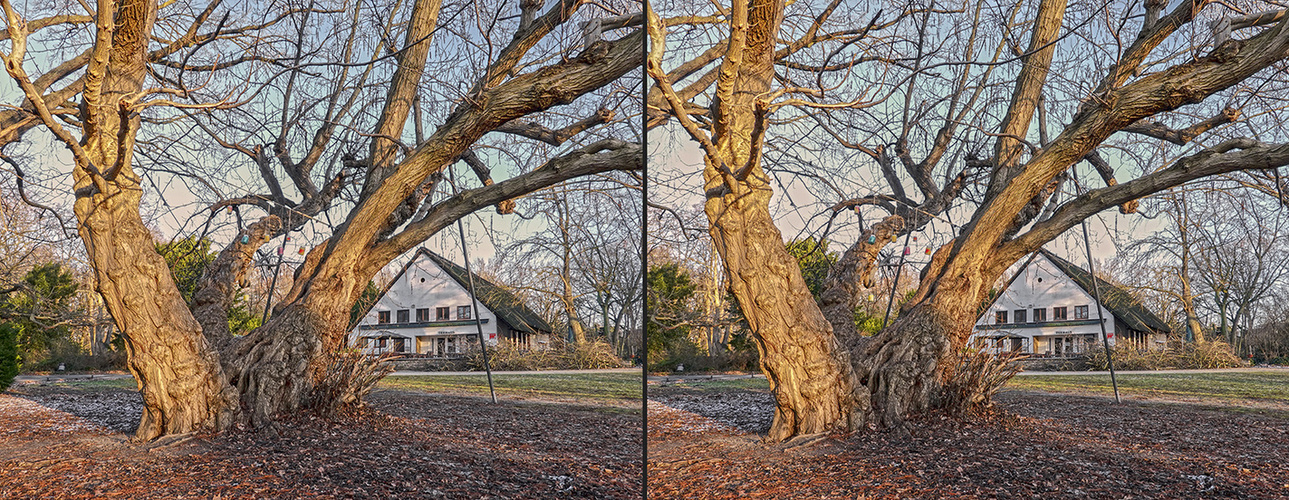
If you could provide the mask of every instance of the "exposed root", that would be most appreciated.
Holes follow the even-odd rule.
[[[781,443],[779,446],[780,449],[787,450],[804,448],[821,442],[829,438],[830,433],[817,433],[809,434],[799,435]]]

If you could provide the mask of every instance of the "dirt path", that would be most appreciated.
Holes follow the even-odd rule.
[[[371,410],[354,413],[334,422],[304,416],[275,430],[198,436],[171,446],[155,447],[128,442],[124,427],[133,427],[141,408],[137,393],[118,389],[81,391],[35,386],[0,394],[0,498],[601,498],[640,498],[640,414],[615,408],[527,403],[490,404],[486,399],[384,391],[371,395]]]

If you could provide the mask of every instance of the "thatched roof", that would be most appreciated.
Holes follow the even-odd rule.
[[[1170,328],[1164,321],[1154,314],[1123,288],[1093,275],[1086,270],[1045,250],[1039,251],[1092,297],[1094,296],[1093,279],[1100,291],[1102,305],[1131,330],[1169,332]]]
[[[531,333],[552,333],[552,327],[515,295],[505,288],[483,278],[476,273],[474,277],[475,292],[480,303],[492,311],[515,330]],[[422,247],[417,253],[426,255],[464,288],[469,289],[469,276],[464,268]]]

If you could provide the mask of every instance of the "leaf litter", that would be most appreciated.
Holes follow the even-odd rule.
[[[935,415],[911,421],[906,436],[893,432],[867,432],[834,436],[802,446],[771,445],[761,442],[773,415],[773,399],[766,391],[656,391],[650,387],[648,461],[650,499],[760,498],[930,498],[1289,498],[1289,413],[1134,400],[1116,404],[1112,399],[1010,390],[999,395],[991,413],[962,421]]]
[[[25,387],[0,395],[0,498],[485,498],[508,499],[551,498],[640,498],[642,420],[637,409],[505,401],[495,405],[485,398],[381,390],[371,394],[367,408],[353,410],[333,420],[301,414],[273,429],[193,435],[159,447],[129,441],[143,407],[138,392],[123,389],[69,390],[52,387]]]

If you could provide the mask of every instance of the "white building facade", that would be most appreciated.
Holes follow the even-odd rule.
[[[420,249],[361,319],[349,335],[349,345],[369,354],[394,353],[427,357],[457,357],[478,346],[479,327],[490,348],[503,339],[527,349],[545,349],[549,343],[549,327],[511,293],[476,275],[475,287],[479,297],[477,312],[473,307],[464,269],[425,249]]]
[[[1082,355],[1091,347],[1102,342],[1102,323],[1111,345],[1129,344],[1150,349],[1162,349],[1166,343],[1168,327],[1163,321],[1148,311],[1124,290],[1103,280],[1095,278],[1103,300],[1099,305],[1094,298],[1092,276],[1085,270],[1046,251],[1041,251],[1018,272],[977,321],[971,340],[972,345],[998,352],[1017,352],[1030,354],[1034,357],[1068,358]]]

